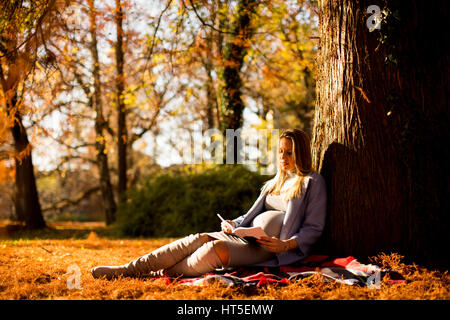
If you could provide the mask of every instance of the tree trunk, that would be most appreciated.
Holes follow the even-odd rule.
[[[206,66],[207,77],[206,84],[205,83],[207,99],[206,106],[206,130],[210,129],[217,128],[217,120],[216,111],[218,110],[218,106],[216,92],[214,86],[214,81],[211,74],[212,70],[213,70],[211,64]]]
[[[101,88],[99,60],[96,31],[97,27],[96,22],[96,10],[94,6],[94,0],[89,0],[90,18],[90,32],[92,39],[90,47],[93,61],[93,67],[94,89],[92,102],[96,113],[95,121],[96,141],[95,143],[97,155],[97,165],[99,169],[100,181],[100,186],[106,218],[106,225],[112,224],[115,220],[116,205],[113,191],[110,179],[110,173],[108,163],[108,158],[106,152],[106,147],[105,130],[106,122],[103,116],[103,109],[101,95]]]
[[[207,78],[205,82],[206,97],[206,101],[205,130],[216,128],[219,126],[218,115],[219,109],[216,91],[214,84],[213,73],[215,71],[211,55],[207,52],[204,57],[200,58],[206,74]],[[213,42],[212,34],[208,34],[208,47],[212,48]]]
[[[23,125],[21,116],[18,108],[17,83],[13,85],[11,83],[7,84],[2,65],[0,63],[0,71],[1,87],[4,95],[12,97],[6,100],[6,111],[8,115],[14,115],[14,123],[11,128],[11,132],[13,137],[16,155],[15,162],[15,187],[13,199],[17,220],[25,222],[26,229],[38,229],[45,228],[46,226],[42,213],[39,201],[32,159],[31,146],[28,139],[26,130]],[[9,69],[16,65],[15,58],[12,58]]]
[[[120,0],[116,0],[116,13],[115,17],[116,19],[117,39],[115,48],[116,62],[116,98],[118,118],[118,190],[119,200],[120,202],[127,188],[127,142],[126,113],[124,101],[124,61],[123,38],[123,29],[122,25],[123,17],[123,12],[122,5]]]
[[[31,229],[39,229],[47,227],[43,218],[39,200],[34,172],[34,167],[32,161],[31,146],[28,140],[26,131],[22,123],[22,120],[19,112],[16,112],[14,125],[11,129],[14,140],[15,150],[19,156],[15,160],[15,196],[14,203],[17,217],[22,221],[25,221],[26,228]]]
[[[440,4],[428,1],[405,2],[401,1],[384,1],[381,10],[386,13],[380,28],[370,32],[366,24],[373,17],[366,12],[372,1],[333,1],[319,0],[320,42],[318,60],[319,73],[313,144],[314,163],[326,179],[328,188],[328,218],[320,248],[331,254],[367,257],[381,253],[399,252],[409,261],[442,265],[449,263],[442,245],[449,243],[448,230],[448,104],[446,92],[448,88],[448,68],[445,49],[445,22],[448,18]]]
[[[221,124],[220,129],[225,134],[226,129],[238,129],[242,127],[243,119],[243,111],[245,107],[242,97],[242,82],[240,74],[251,36],[251,17],[258,4],[258,1],[248,0],[240,0],[237,4],[235,17],[230,35],[225,38],[227,38],[222,58],[223,64],[221,72],[219,72],[219,76],[222,83],[220,87],[220,106],[221,116],[220,114]],[[236,163],[238,150],[236,142],[234,144],[234,163]]]
[[[31,147],[28,139],[27,132],[22,122],[21,112],[24,94],[30,85],[34,85],[34,81],[26,81],[29,75],[33,73],[38,57],[43,58],[45,52],[47,62],[51,61],[50,57],[51,51],[44,45],[48,34],[45,30],[49,30],[48,23],[51,19],[50,15],[57,11],[54,0],[40,3],[20,1],[2,1],[1,5],[0,60],[0,78],[2,93],[2,101],[5,105],[7,114],[13,118],[14,122],[10,128],[14,142],[15,154],[15,179],[14,202],[16,214],[19,220],[24,221],[27,229],[40,229],[46,226],[41,210],[34,172]],[[4,69],[2,64],[6,65]]]
[[[248,42],[251,36],[250,26],[251,24],[251,16],[257,5],[257,1],[241,0],[237,4],[235,20],[231,31],[232,35],[227,39],[223,54],[223,70],[220,74],[223,85],[221,92],[221,97],[222,129],[239,129],[242,125],[242,114],[245,107],[241,96],[242,82],[240,74],[244,59],[247,53]]]

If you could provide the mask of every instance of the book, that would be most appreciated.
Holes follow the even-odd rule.
[[[254,238],[259,239],[264,236],[268,238],[268,236],[262,228],[258,226],[259,227],[241,227],[235,228],[224,219],[222,218],[220,214],[216,215],[224,222],[228,224],[232,231],[230,234],[238,237],[242,239],[247,240],[244,238]]]
[[[262,228],[258,226],[259,227],[244,227],[232,228],[232,232],[231,234],[235,235],[241,238],[247,238],[247,237],[259,239],[264,236],[268,238],[268,236]]]

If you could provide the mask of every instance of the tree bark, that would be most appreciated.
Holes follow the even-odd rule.
[[[14,142],[14,146],[16,154],[15,161],[15,175],[14,204],[16,216],[19,221],[25,222],[25,227],[29,229],[38,229],[45,228],[46,226],[41,210],[34,172],[34,168],[32,158],[31,146],[28,139],[26,130],[23,125],[21,115],[18,109],[18,102],[17,91],[10,92],[16,90],[17,84],[9,88],[3,72],[3,68],[0,64],[0,76],[3,93],[7,96],[11,96],[11,99],[6,101],[6,110],[8,115],[14,115],[14,123],[11,129]],[[9,67],[15,66],[15,62],[13,59]]]
[[[214,81],[211,74],[213,70],[212,65],[208,64],[204,66],[207,73],[207,79],[205,84],[206,90],[207,99],[206,106],[206,130],[209,129],[217,128],[218,124],[217,123],[218,118],[216,114],[218,107],[216,92],[214,85]]]
[[[28,140],[26,131],[23,125],[20,113],[16,111],[14,124],[11,130],[14,141],[15,150],[18,156],[15,159],[15,194],[14,201],[16,214],[19,220],[25,222],[25,227],[28,229],[41,229],[46,227],[46,226],[41,209],[37,190],[31,151],[31,146]]]
[[[248,42],[251,37],[251,16],[257,5],[257,1],[241,0],[237,4],[235,20],[232,29],[232,36],[228,37],[223,54],[223,70],[220,74],[223,85],[221,92],[221,98],[222,130],[229,129],[239,129],[242,125],[242,114],[245,106],[241,96],[242,82],[240,74],[244,59],[247,53]]]
[[[123,29],[122,25],[123,19],[123,12],[122,5],[120,0],[116,0],[116,12],[115,17],[117,33],[117,39],[115,48],[116,62],[116,97],[118,120],[118,188],[119,202],[123,196],[127,188],[127,143],[128,141],[126,123],[126,113],[124,99],[124,61],[123,38]]]
[[[206,101],[205,127],[204,130],[218,128],[219,124],[218,118],[219,108],[216,91],[214,84],[214,80],[213,75],[214,71],[214,63],[210,52],[204,53],[206,54],[200,53],[200,58],[207,77],[206,81],[205,81]],[[207,37],[207,44],[208,48],[212,48],[214,39],[214,35],[211,30]]]
[[[90,32],[92,39],[90,46],[91,53],[93,61],[93,67],[94,89],[92,100],[93,107],[96,112],[95,122],[96,140],[95,145],[97,154],[96,159],[100,177],[100,188],[101,190],[107,225],[111,224],[115,221],[116,205],[112,185],[110,181],[110,172],[108,164],[108,158],[106,152],[106,143],[105,134],[106,122],[103,115],[103,109],[101,95],[100,66],[97,42],[97,36],[96,11],[93,0],[88,1],[90,13]]]
[[[328,183],[328,215],[326,227],[319,248],[332,254],[368,257],[383,252],[398,252],[410,261],[443,265],[448,263],[443,244],[448,244],[448,138],[448,66],[445,48],[447,14],[440,4],[427,1],[404,2],[386,0],[380,6],[385,15],[380,29],[370,32],[366,24],[371,15],[366,12],[372,1],[333,1],[319,0],[320,40],[318,59],[319,74],[313,143],[313,161]]]
[[[225,135],[226,129],[232,129],[236,130],[242,127],[243,121],[243,111],[245,107],[242,97],[242,80],[240,74],[251,36],[251,21],[252,15],[259,2],[252,0],[239,0],[236,6],[236,12],[231,32],[231,36],[226,37],[226,43],[223,51],[223,66],[219,74],[222,83],[220,87],[220,114],[221,124],[220,129]],[[237,153],[239,152],[237,142],[234,142],[234,159],[233,163],[237,163]]]
[[[2,31],[0,45],[0,53],[2,57],[0,65],[0,80],[7,114],[14,117],[14,122],[10,130],[13,136],[15,152],[15,179],[14,202],[17,217],[20,221],[24,221],[27,229],[40,229],[46,226],[40,206],[33,166],[31,148],[25,127],[23,126],[20,108],[22,102],[18,95],[18,89],[25,86],[25,81],[36,62],[38,49],[45,37],[43,32],[39,32],[39,39],[37,30],[42,30],[44,21],[54,8],[54,0],[37,7],[33,3],[26,5],[20,1],[9,2],[2,2]],[[25,16],[30,21],[36,22],[33,26],[23,21]],[[18,39],[22,39],[20,47]],[[5,70],[1,63],[5,63]],[[33,28],[37,32],[31,32]]]

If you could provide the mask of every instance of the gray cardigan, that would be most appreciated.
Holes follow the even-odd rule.
[[[318,239],[322,233],[325,224],[326,210],[326,188],[324,179],[320,174],[313,172],[307,176],[303,182],[302,196],[299,198],[294,198],[289,201],[287,205],[286,212],[280,234],[280,239],[283,240],[294,238],[297,242],[299,248],[275,254],[277,258],[256,264],[255,266],[273,266],[288,265],[304,258],[308,255],[312,246]],[[263,189],[262,192],[247,213],[233,220],[236,224],[236,227],[249,227],[252,221],[256,216],[265,211],[265,203],[266,193]]]

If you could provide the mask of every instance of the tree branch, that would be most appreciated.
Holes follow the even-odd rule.
[[[204,21],[204,20],[199,14],[196,8],[192,2],[191,1],[192,12],[193,10],[197,18],[201,23],[204,26],[208,27],[217,32],[224,34],[235,34],[235,33],[228,31],[219,30],[213,25]],[[190,11],[184,0],[181,1],[186,10]]]
[[[55,203],[48,207],[42,209],[43,213],[44,212],[52,210],[60,210],[67,207],[76,205],[89,196],[94,193],[100,190],[100,186],[95,186],[88,189],[81,193],[74,199],[63,199]]]

